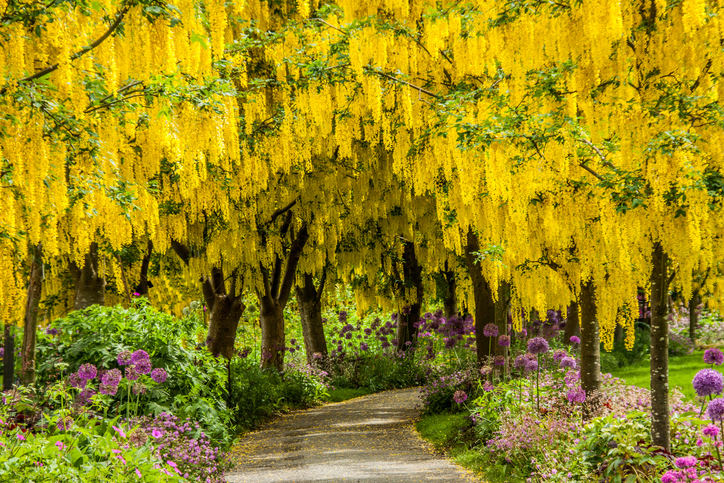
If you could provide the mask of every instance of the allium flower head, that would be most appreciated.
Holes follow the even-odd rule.
[[[525,371],[528,372],[533,372],[538,370],[538,361],[534,359],[530,359],[532,360],[528,360],[525,366]]]
[[[712,438],[716,438],[718,435],[720,431],[718,427],[710,424],[702,429],[703,434]]]
[[[50,327],[47,327],[45,333],[52,336],[58,335],[59,333],[58,329]]]
[[[563,349],[559,349],[553,352],[553,360],[558,363],[565,357],[568,356],[567,351]]]
[[[489,392],[493,390],[494,388],[493,384],[489,381],[485,381],[485,382],[483,385],[483,389],[485,392]]]
[[[575,403],[581,403],[585,402],[586,396],[586,391],[580,387],[576,389],[571,389],[567,394],[567,398],[570,402]]]
[[[103,374],[101,380],[102,384],[109,386],[118,386],[122,377],[120,370],[116,369],[111,369]]]
[[[73,418],[69,417],[63,417],[58,421],[57,426],[56,424],[58,430],[65,431],[69,430],[72,425],[74,421]]]
[[[150,365],[150,358],[147,352],[143,350],[139,349],[134,352],[133,353],[131,357],[131,363],[134,364],[139,365],[137,364],[144,362],[148,362]]]
[[[136,381],[139,378],[141,374],[137,369],[135,364],[131,364],[126,370],[125,375],[128,380]]]
[[[712,421],[716,422],[720,422],[724,420],[724,398],[717,398],[710,402],[707,408],[707,414]]]
[[[129,365],[131,362],[132,357],[132,353],[129,351],[125,351],[125,350],[118,354],[117,359],[118,364],[121,366]]]
[[[369,347],[367,343],[362,342],[360,345],[360,350],[364,351],[368,351]]]
[[[573,344],[580,344],[580,338],[576,336],[572,336],[570,339],[570,342]]]
[[[511,343],[511,338],[507,335],[501,335],[498,340],[498,342],[499,346],[504,347],[509,347]]]
[[[88,363],[81,365],[77,373],[80,378],[87,380],[91,380],[95,378],[97,374],[97,368],[93,364]]]
[[[486,376],[490,374],[491,373],[493,369],[491,366],[487,365],[486,365],[482,367],[481,366],[480,372],[482,376]]]
[[[530,340],[527,347],[528,351],[532,354],[537,355],[545,353],[549,350],[549,345],[547,340],[541,337],[535,337]]]
[[[71,373],[69,377],[69,383],[72,387],[79,388],[81,389],[86,387],[87,383],[87,380],[81,377],[76,373]]]
[[[459,404],[464,402],[466,401],[468,397],[466,393],[461,390],[459,390],[454,393],[453,398],[454,401]]]
[[[695,390],[698,396],[703,397],[709,396],[721,393],[724,386],[724,377],[718,371],[711,369],[701,369],[694,377],[692,383]]]
[[[135,364],[134,363],[135,371],[141,374],[148,374],[152,371],[152,367],[150,363],[150,361],[141,361]]]
[[[494,365],[499,366],[501,366],[505,365],[505,357],[501,355],[497,356],[496,356],[494,360]]]
[[[102,383],[99,388],[99,392],[102,394],[106,395],[110,395],[112,396],[116,394],[118,389],[118,385],[110,385],[104,384]]]
[[[703,358],[704,362],[708,364],[721,365],[724,361],[724,354],[720,349],[716,348],[710,348],[705,351]]]
[[[564,357],[561,361],[559,366],[561,369],[570,368],[574,369],[576,368],[576,364],[575,360],[571,357]]]
[[[162,368],[156,368],[151,371],[151,378],[157,383],[161,383],[165,382],[167,378],[167,374],[165,370]]]
[[[494,324],[492,323],[488,323],[490,324],[485,325],[483,329],[483,332],[484,336],[489,337],[494,337],[498,336],[499,331],[498,327]]]
[[[697,462],[697,458],[694,456],[688,456],[684,457],[680,457],[675,460],[675,466],[680,469],[690,468],[695,466]]]
[[[523,354],[516,357],[514,363],[514,367],[517,369],[524,369],[529,359],[525,354]]]

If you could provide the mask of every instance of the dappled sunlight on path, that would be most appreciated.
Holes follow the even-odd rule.
[[[423,482],[451,482],[478,481],[459,467],[433,452],[432,448],[418,437],[413,425],[418,413],[418,388],[384,392],[288,415],[243,439],[232,451],[238,466],[225,477],[229,483],[314,482]]]

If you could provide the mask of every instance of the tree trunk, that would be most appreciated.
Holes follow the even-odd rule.
[[[35,357],[39,304],[41,295],[42,283],[42,248],[40,244],[36,247],[32,247],[30,251],[30,270],[24,322],[24,331],[23,340],[22,359],[21,382],[26,385],[34,383],[35,379]]]
[[[208,349],[215,357],[222,356],[229,360],[233,356],[234,344],[239,321],[246,307],[243,303],[240,295],[236,296],[236,272],[233,273],[229,291],[226,292],[224,274],[220,269],[214,268],[210,277],[202,279],[204,299],[209,311],[209,325],[206,343]]]
[[[449,270],[445,270],[443,274],[446,284],[446,290],[443,302],[445,318],[449,319],[458,313],[458,307],[456,290],[457,284],[454,271]]]
[[[495,323],[498,328],[499,336],[508,335],[508,319],[509,283],[506,281],[499,283],[497,300],[494,302],[495,310]],[[499,368],[503,375],[508,373],[508,347],[500,346],[495,339],[493,342],[493,352],[495,356],[503,356],[505,361],[504,365]]]
[[[320,354],[323,362],[327,357],[327,347],[322,318],[322,313],[321,296],[323,292],[325,275],[323,273],[319,291],[315,288],[312,274],[304,274],[302,286],[296,285],[296,291],[297,303],[299,308],[303,334],[307,362],[311,365],[315,364],[314,354]]]
[[[696,333],[698,326],[698,320],[699,316],[698,311],[698,306],[700,302],[700,299],[697,292],[695,292],[689,302],[689,338],[693,343],[696,339]]]
[[[579,319],[579,306],[577,302],[573,302],[570,306],[568,310],[567,318],[566,322],[566,326],[564,330],[564,343],[570,345],[572,344],[570,339],[578,334],[580,328]]]
[[[105,275],[102,271],[99,265],[98,254],[98,247],[96,243],[92,243],[89,251],[85,257],[83,268],[78,268],[74,261],[70,265],[70,270],[74,277],[76,290],[74,304],[74,310],[81,310],[95,304],[104,305],[105,301],[105,288],[106,284]]]
[[[624,339],[624,327],[621,325],[617,323],[614,332],[614,341],[615,343],[619,343],[623,341]]]
[[[667,271],[667,255],[658,241],[653,247],[651,282],[651,341],[650,345],[651,405],[652,422],[651,431],[652,443],[670,452],[669,390],[668,379],[668,346],[669,341],[667,311],[668,286],[669,282]]]
[[[397,350],[404,350],[415,347],[418,329],[415,324],[420,321],[423,297],[422,274],[422,269],[416,256],[414,243],[408,242],[404,245],[403,258],[404,293],[409,304],[399,316],[398,320],[397,337],[398,341]],[[411,292],[414,294],[414,301],[410,302],[411,298],[406,296]]]
[[[149,289],[152,285],[148,279],[148,271],[150,263],[150,259],[153,249],[153,244],[149,239],[147,247],[147,252],[142,259],[139,282],[136,287],[135,292],[141,296],[148,297]]]
[[[271,303],[265,303],[263,297],[260,301],[260,322],[262,334],[262,344],[261,365],[262,369],[274,368],[280,371],[283,369],[285,346],[285,324],[283,312],[284,307],[276,300],[272,300]]]
[[[470,277],[472,282],[475,305],[475,316],[476,344],[478,363],[481,364],[485,363],[487,358],[491,356],[491,342],[490,338],[483,335],[483,327],[489,323],[495,323],[495,305],[492,294],[492,290],[482,274],[482,270],[473,252],[479,252],[480,248],[477,236],[470,230],[467,235],[466,260]]]
[[[12,325],[7,323],[4,325],[4,343],[3,366],[3,392],[12,389],[14,381],[14,368],[15,344],[14,346],[15,337],[12,333]]]
[[[580,295],[579,299],[580,309],[581,353],[581,386],[586,392],[588,398],[595,398],[601,386],[600,357],[600,349],[599,328],[597,318],[597,309],[595,297],[595,287],[592,279],[581,284]]]

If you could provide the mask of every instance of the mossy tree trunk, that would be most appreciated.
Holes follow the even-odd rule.
[[[669,343],[668,316],[668,288],[670,281],[667,271],[668,258],[661,244],[657,242],[654,244],[652,256],[651,291],[651,327],[650,360],[651,414],[652,422],[651,431],[652,443],[669,451],[671,447],[670,436],[668,366],[668,349]]]
[[[581,344],[581,386],[586,392],[588,398],[596,397],[601,388],[600,354],[600,346],[599,327],[597,319],[597,308],[595,296],[595,285],[592,280],[581,283],[579,296]]]
[[[105,290],[106,282],[104,270],[98,252],[98,246],[95,242],[91,244],[89,251],[85,256],[83,266],[79,267],[72,261],[70,265],[70,270],[75,281],[75,289],[74,310],[81,310],[95,304],[100,305],[104,305],[105,301]]]
[[[403,253],[403,261],[402,265],[403,273],[403,277],[402,281],[397,273],[398,281],[402,286],[400,291],[404,294],[408,304],[398,316],[397,339],[398,340],[397,349],[400,350],[412,349],[416,343],[417,333],[418,329],[415,324],[420,321],[423,297],[422,274],[422,269],[416,256],[414,243],[410,242],[405,242]]]
[[[42,287],[42,246],[40,245],[30,248],[30,266],[28,287],[24,320],[21,378],[21,382],[26,385],[34,383],[35,379],[35,359],[39,305]]]
[[[480,251],[479,239],[470,229],[467,234],[466,257],[466,261],[472,284],[475,307],[476,346],[478,362],[480,364],[485,363],[489,357],[493,355],[491,352],[491,342],[490,338],[483,335],[483,327],[489,323],[495,323],[495,303],[493,297],[492,291],[487,281],[484,277],[479,262],[475,253]]]
[[[302,285],[296,284],[296,291],[297,302],[299,309],[307,361],[310,365],[316,364],[315,354],[319,354],[320,361],[326,361],[328,353],[322,317],[322,305],[321,300],[324,289],[326,277],[326,268],[319,280],[319,288],[315,287],[313,274],[304,274]]]

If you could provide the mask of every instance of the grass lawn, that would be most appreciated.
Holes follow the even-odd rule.
[[[678,387],[689,400],[695,402],[695,393],[692,386],[692,380],[695,374],[700,370],[708,367],[703,361],[703,351],[697,351],[690,355],[670,357],[669,362],[669,383],[671,388]],[[650,362],[647,357],[645,360],[639,363],[612,371],[612,375],[621,378],[629,384],[648,389],[650,388]],[[720,367],[716,369],[721,372]]]

